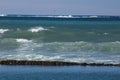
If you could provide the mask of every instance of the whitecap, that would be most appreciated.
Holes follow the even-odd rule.
[[[21,39],[16,39],[16,42],[25,43],[32,42],[32,40],[30,40],[19,38]]]
[[[110,60],[112,59],[108,58],[110,59],[107,58],[104,58],[98,59],[94,57],[89,57],[91,58],[87,57],[64,57],[66,56],[62,57],[61,55],[47,56],[48,55],[35,54],[14,54],[12,55],[3,55],[1,56],[0,54],[0,60],[25,60],[40,61],[60,61],[71,62],[86,63],[98,63],[113,64],[119,64],[119,60],[115,59]]]
[[[75,18],[71,15],[57,15],[55,16],[43,16],[46,17],[50,17],[53,18],[51,17],[56,18]]]
[[[1,17],[2,15],[2,17],[7,15],[5,14],[0,14]]]
[[[49,61],[47,60],[51,61],[55,61],[60,59],[61,58],[58,54],[58,56],[49,56],[37,54],[15,54],[13,55],[6,55],[0,56],[0,60],[11,60],[9,59],[14,60],[29,60],[42,61]]]
[[[42,27],[35,27],[30,29],[27,31],[33,32],[37,32],[47,30],[49,30]]]
[[[8,29],[0,29],[0,33],[2,34],[10,30]]]
[[[105,33],[107,32],[103,33],[103,35],[109,35],[109,33]]]
[[[90,18],[98,18],[98,16],[94,15],[90,16],[88,17]]]
[[[64,18],[72,18],[72,15],[59,15],[61,16],[57,16],[55,17]]]

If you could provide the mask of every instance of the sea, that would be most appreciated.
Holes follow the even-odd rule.
[[[115,64],[120,64],[120,16],[108,16],[80,15],[26,15],[1,15],[0,18],[0,61],[3,60],[18,60],[39,61],[58,61],[67,62],[88,63],[94,63]],[[79,80],[116,80],[120,79],[119,74],[120,76],[120,68],[118,67],[97,67],[83,66],[85,67],[79,66],[48,66],[50,67],[44,66],[6,66],[0,65],[0,80],[74,80],[72,79]]]
[[[6,16],[1,16],[0,19],[0,60],[24,60],[45,61],[58,61],[73,62],[84,63],[82,62],[89,63],[103,63],[108,64],[106,63],[115,64],[119,64],[120,62],[120,17],[112,16],[74,16],[70,15],[66,16],[35,16],[29,15],[31,16],[21,15],[10,15]]]
[[[54,66],[48,66],[50,67],[46,66],[0,66],[0,80],[119,80],[120,78],[120,67],[95,67],[85,66],[87,67],[79,66],[60,66],[62,67]]]

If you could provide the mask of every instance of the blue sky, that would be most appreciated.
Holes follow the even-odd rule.
[[[51,15],[56,15],[54,14],[58,15],[61,14],[66,15],[70,14],[81,15],[120,15],[120,0],[0,0],[0,15],[1,13],[10,14],[33,14],[48,15],[46,14]]]

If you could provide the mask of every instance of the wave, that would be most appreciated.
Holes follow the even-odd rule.
[[[0,40],[0,46],[2,50],[7,50],[7,47],[10,51],[10,49],[14,49],[14,47],[16,51],[43,51],[47,52],[60,53],[76,53],[81,54],[85,53],[89,54],[93,53],[98,54],[120,54],[120,43],[119,41],[111,42],[105,42],[95,43],[82,41],[76,42],[38,42],[34,40],[30,40],[22,38],[18,38],[16,39],[8,39]]]
[[[58,55],[50,56],[38,54],[15,54],[11,55],[0,55],[0,60],[21,60],[36,61],[60,61],[71,62],[86,63],[98,63],[113,64],[119,64],[119,62],[120,60],[116,59],[115,58],[111,60],[109,57],[109,59],[105,58],[97,58],[90,56],[92,57],[81,57],[78,55],[75,56],[77,57],[71,57],[73,56],[69,57],[68,57],[65,55]]]
[[[42,43],[36,43],[34,40],[33,43],[30,39],[29,41],[27,40],[20,40],[20,42],[22,42],[19,47],[18,49],[21,51],[21,50],[26,51],[31,51],[29,50],[36,51],[36,50],[39,51],[51,52],[56,53],[65,53],[70,54],[70,53],[85,54],[89,54],[93,53],[98,54],[108,54],[106,55],[115,54],[120,54],[120,43],[119,41],[113,42],[96,43],[84,42],[85,41],[75,42],[56,42],[46,43],[42,42],[44,43],[40,42]],[[24,45],[23,43],[24,41]]]
[[[16,39],[17,42],[24,43],[32,42],[32,40],[22,39],[23,38],[19,39]]]
[[[8,39],[0,40],[0,60],[27,60],[44,61],[61,61],[72,62],[76,62],[85,63],[83,62],[90,63],[110,63],[114,64],[115,63],[119,63],[120,61],[120,42],[118,41],[113,42],[109,42],[95,43],[82,41],[76,42],[49,42],[43,43],[45,42],[39,42],[39,43],[33,40],[23,39],[24,38],[21,38],[17,39]],[[10,51],[5,51],[8,50]]]
[[[2,34],[10,30],[8,29],[0,29],[0,34]]]
[[[30,29],[27,31],[33,32],[37,32],[47,30],[49,30],[42,27],[35,27]]]
[[[8,16],[6,14],[0,14],[0,17]]]
[[[17,49],[19,45],[20,44],[16,43],[16,40],[11,38],[7,39],[9,38],[4,38],[6,39],[0,39],[0,55],[2,51],[11,51]]]
[[[40,60],[44,61],[49,60],[56,60],[60,58],[60,56],[54,56],[52,57],[43,55],[29,54],[17,54],[15,55],[9,55],[1,56],[0,60],[1,59],[2,60],[6,60],[6,59],[10,60],[8,59],[19,60],[37,60],[35,61]]]
[[[62,53],[60,52],[67,53],[83,53],[81,52],[90,53],[101,53],[106,54],[104,53],[109,54],[120,54],[120,42],[119,41],[113,42],[109,42],[97,43],[93,43],[81,41],[79,42],[58,42],[44,43],[34,44],[34,48],[36,45],[36,48],[47,51],[57,52],[60,53],[58,52]]]
[[[45,17],[49,17],[60,18],[75,18],[71,15],[58,15],[56,16],[43,16]]]
[[[21,45],[26,44],[28,44],[32,42],[32,40],[25,39],[21,38],[13,39],[15,38],[3,38],[5,39],[0,39],[0,54],[2,50],[3,51],[15,51],[20,48],[20,47]],[[22,46],[21,49],[22,47],[25,48],[25,47]]]
[[[106,15],[108,16],[104,15],[25,15],[13,14],[15,15],[9,14],[0,14],[0,17],[22,17],[29,18],[30,17],[34,18],[38,17],[36,18],[41,17],[39,18],[43,17],[47,17],[54,18],[56,17],[61,18],[116,18],[120,19],[120,16],[112,16]]]

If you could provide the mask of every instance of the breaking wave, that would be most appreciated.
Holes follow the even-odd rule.
[[[10,30],[8,29],[0,29],[0,34],[2,34]]]
[[[24,43],[32,42],[32,40],[22,39],[16,39],[17,42]]]
[[[95,43],[82,41],[76,42],[49,42],[43,43],[45,42],[39,42],[39,43],[32,40],[25,39],[21,38],[17,39],[8,39],[0,40],[0,52],[1,50],[0,56],[0,60],[28,60],[45,61],[62,61],[73,62],[77,62],[98,63],[113,63],[111,64],[119,63],[120,61],[120,42],[118,41],[113,42],[109,42]],[[8,51],[6,53],[6,50],[10,50]]]
[[[37,32],[47,30],[49,30],[42,27],[35,27],[30,29],[27,31],[33,32]]]
[[[83,53],[81,52],[90,53],[95,53],[93,52],[97,53],[110,54],[120,54],[120,43],[119,41],[113,42],[107,42],[97,43],[93,43],[81,41],[79,42],[58,42],[44,43],[32,43],[28,45],[26,45],[30,47],[27,49],[31,48],[35,49],[36,51],[36,49],[41,50],[60,53],[62,52],[63,53]]]
[[[57,15],[57,16],[44,16],[44,17],[53,17],[53,18],[74,18],[72,15]],[[75,17],[76,18],[76,17]]]
[[[114,59],[110,60],[112,59],[109,59],[113,57],[111,56],[108,58],[97,58],[91,55],[92,56],[85,56],[87,55],[82,56],[78,55],[75,56],[71,55],[72,56],[68,55],[70,56],[66,55],[56,55],[52,56],[37,54],[14,54],[12,55],[3,55],[1,56],[0,54],[0,60],[23,60],[38,61],[59,61],[72,62],[85,63],[83,62],[88,63],[98,63],[113,64],[118,64],[120,60],[119,59],[115,59],[119,56],[114,56]]]
[[[29,50],[36,51],[43,51],[47,52],[60,53],[77,53],[81,54],[82,53],[86,53],[90,54],[91,53],[106,54],[120,54],[120,43],[119,41],[111,42],[105,42],[95,43],[82,41],[76,42],[37,42],[34,40],[30,40],[22,38],[19,38],[15,39],[8,39],[0,40],[0,46],[2,50],[5,50],[13,48],[14,49],[17,51],[31,51]]]

